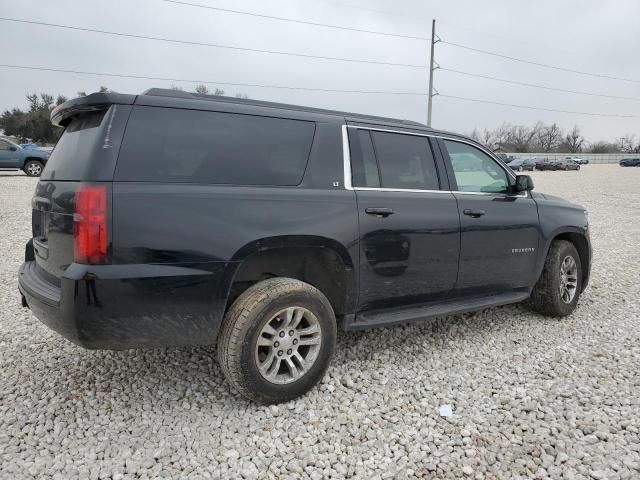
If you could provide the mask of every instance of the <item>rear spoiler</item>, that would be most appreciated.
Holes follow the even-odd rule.
[[[53,125],[65,127],[73,117],[83,112],[93,111],[106,109],[113,104],[119,104],[130,105],[134,103],[137,95],[131,95],[115,93],[93,93],[87,96],[69,100],[54,108],[51,112],[50,118]]]

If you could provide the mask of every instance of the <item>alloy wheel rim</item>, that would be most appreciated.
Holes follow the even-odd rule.
[[[34,163],[29,165],[28,170],[32,175],[36,175],[40,174],[41,171],[41,167],[37,164]]]
[[[560,271],[560,285],[559,289],[561,298],[564,303],[569,304],[573,301],[577,291],[578,280],[577,271],[577,264],[574,258],[570,255],[565,257],[561,264]]]
[[[262,377],[269,382],[276,384],[287,384],[296,381],[306,374],[312,367],[317,359],[322,342],[320,322],[316,316],[306,308],[298,306],[293,306],[280,311],[264,324],[259,334],[255,349],[255,362]]]

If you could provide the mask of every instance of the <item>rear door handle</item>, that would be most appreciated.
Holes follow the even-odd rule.
[[[484,215],[486,211],[479,209],[464,209],[463,211],[464,215],[470,216],[474,218],[478,218]]]
[[[385,207],[369,207],[365,209],[365,212],[370,215],[374,215],[382,217],[386,217],[393,214],[394,213],[393,209]]]

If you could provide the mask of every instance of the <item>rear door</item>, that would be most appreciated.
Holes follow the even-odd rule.
[[[450,173],[450,179],[460,214],[461,228],[461,251],[457,288],[461,294],[496,293],[529,286],[535,281],[537,252],[540,244],[541,235],[536,204],[529,193],[512,194],[509,187],[514,181],[514,175],[488,154],[474,145],[453,139],[442,139],[441,144]]]
[[[445,296],[452,291],[456,283],[459,249],[459,217],[454,196],[440,185],[447,182],[442,166],[438,169],[429,138],[422,135],[384,131],[374,128],[348,127],[352,173],[352,188],[356,191],[359,223],[359,311],[428,302]]]

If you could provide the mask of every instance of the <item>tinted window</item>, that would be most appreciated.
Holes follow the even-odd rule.
[[[352,180],[353,186],[360,187],[370,187],[375,188],[380,187],[380,182],[378,169],[372,142],[370,134],[368,130],[363,130],[357,129],[355,135],[357,144],[353,150],[352,167]]]
[[[480,192],[503,193],[507,192],[509,183],[508,182],[507,174],[499,165],[495,160],[480,150],[470,145],[454,141],[444,140],[452,165],[457,184],[457,190],[461,191]]]
[[[298,185],[301,181],[306,165],[314,135],[315,124],[311,122],[236,114],[152,107],[136,107],[132,113],[128,123],[117,165],[115,180],[226,184],[251,185]]]
[[[427,138],[419,136],[372,131],[372,135],[380,171],[382,188],[434,190],[439,189],[439,183],[435,164]]]
[[[90,112],[75,117],[66,127],[63,134],[57,143],[43,171],[41,178],[47,180],[78,180],[82,179],[95,150],[96,144],[100,139],[100,126],[107,110]]]

